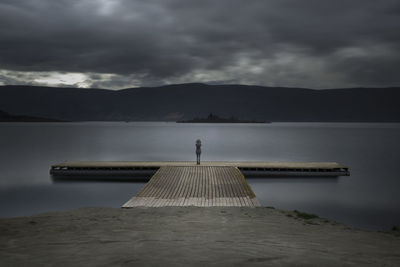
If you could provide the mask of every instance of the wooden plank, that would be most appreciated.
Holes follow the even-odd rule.
[[[175,196],[177,198],[181,199],[183,194],[185,184],[183,180],[184,180],[183,178],[186,174],[188,170],[185,168],[182,172],[178,172],[178,171],[176,168],[175,171],[177,176],[179,176],[179,185],[177,186],[177,190]]]
[[[211,207],[214,206],[215,202],[216,193],[216,189],[214,185],[215,183],[213,176],[210,170],[210,167],[206,167],[208,168],[209,184],[210,191],[209,198],[209,203]]]
[[[223,168],[222,170],[224,174],[223,177],[224,175],[227,184],[226,185],[228,200],[227,206],[234,206],[234,196],[232,188],[234,181],[233,177],[230,175],[229,170],[228,168]]]
[[[166,166],[159,169],[150,180],[137,195],[125,203],[123,207],[145,206],[152,207],[177,206],[197,206],[201,207],[218,206],[259,206],[258,202],[255,198],[254,194],[238,169],[234,167],[218,166],[186,166],[182,167],[170,166]]]
[[[191,193],[192,187],[192,180],[193,172],[191,168],[188,168],[188,172],[186,176],[184,177],[184,181],[186,185],[184,192],[183,198],[184,196],[184,203],[181,205],[186,206],[190,206],[190,203],[189,198]]]
[[[235,180],[233,179],[231,179],[231,181],[229,185],[230,194],[231,198],[231,205],[234,206],[239,206],[237,202],[237,195],[235,193]]]
[[[220,206],[219,196],[219,192],[218,183],[214,174],[213,169],[214,168],[209,168],[210,170],[210,174],[212,181],[213,194],[212,199],[212,206]]]
[[[217,171],[217,176],[219,177],[220,181],[220,183],[221,187],[220,187],[222,192],[222,196],[221,201],[222,199],[223,206],[228,206],[228,201],[227,194],[228,196],[227,187],[227,181],[226,181],[228,177],[223,173],[223,171],[225,167],[223,167],[216,169]]]

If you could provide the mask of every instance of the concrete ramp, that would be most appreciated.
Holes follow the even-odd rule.
[[[236,167],[228,166],[162,166],[153,176],[140,192],[121,207],[128,208],[141,206],[148,207],[185,206],[196,206],[201,207],[224,206],[249,207],[256,207],[260,205],[253,192],[240,171]]]

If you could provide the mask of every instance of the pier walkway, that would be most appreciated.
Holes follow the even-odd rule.
[[[229,166],[161,166],[151,179],[139,193],[121,207],[128,208],[140,206],[151,207],[182,206],[195,206],[200,207],[223,206],[250,207],[256,207],[260,205],[252,190],[237,167]]]
[[[109,180],[114,181],[121,180],[125,181],[144,180],[148,181],[144,188],[135,196],[123,205],[124,208],[136,207],[140,206],[149,207],[184,206],[208,207],[215,206],[251,207],[261,206],[247,183],[244,177],[294,177],[298,176],[305,177],[311,176],[316,177],[333,177],[350,175],[348,167],[334,162],[291,162],[202,162],[201,166],[193,162],[149,162],[93,161],[91,162],[65,162],[51,166],[50,173],[54,180]]]

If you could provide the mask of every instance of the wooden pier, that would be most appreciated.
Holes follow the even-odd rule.
[[[151,207],[182,206],[194,206],[201,207],[224,206],[247,207],[256,207],[260,205],[253,192],[240,171],[236,167],[228,166],[162,166],[154,175],[151,179],[139,193],[121,207],[128,208],[140,206]]]
[[[131,180],[144,179],[149,181],[139,193],[123,205],[124,209],[138,206],[153,207],[180,206],[193,206],[204,207],[221,206],[256,207],[261,205],[243,176],[250,177],[299,176],[332,177],[349,175],[348,167],[333,162],[307,163],[261,162],[202,162],[201,166],[193,162],[66,162],[51,166],[50,173],[53,178],[64,180]]]

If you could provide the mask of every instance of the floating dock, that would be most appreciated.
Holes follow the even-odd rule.
[[[196,166],[196,162],[160,162],[118,161],[83,161],[79,162],[68,162],[52,165],[49,173],[56,179],[60,179],[69,180],[73,179],[82,180],[99,179],[116,180],[136,180],[134,179],[148,180],[162,167],[183,167]],[[245,177],[280,177],[284,176],[289,177],[303,176],[328,177],[346,176],[350,175],[348,167],[334,162],[306,162],[308,163],[292,162],[206,162],[202,162],[200,166],[211,167],[237,167]]]
[[[74,180],[100,179],[115,180],[119,179],[132,180],[140,178],[150,180],[141,191],[121,207],[128,208],[141,206],[148,207],[187,206],[209,207],[216,206],[255,207],[261,206],[255,195],[243,176],[251,177],[286,176],[334,176],[349,175],[348,167],[333,162],[319,163],[279,163],[257,162],[202,162],[201,166],[193,162],[67,162],[51,166],[50,173],[55,179]]]
[[[238,168],[229,166],[162,166],[140,192],[121,207],[128,208],[140,206],[151,207],[180,206],[187,206],[208,207],[217,206],[258,207],[260,204]]]

